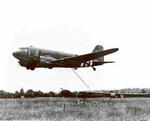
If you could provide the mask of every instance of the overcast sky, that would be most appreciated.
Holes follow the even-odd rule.
[[[72,90],[70,91],[88,90],[87,88],[70,69],[36,69],[33,71],[27,70],[19,65],[16,59],[12,56],[12,52],[18,50],[18,48],[32,45],[36,47],[67,52],[75,54],[84,54],[92,52],[95,46],[99,44],[104,46],[104,49],[119,48],[119,51],[105,57],[105,60],[110,61],[116,61],[116,63],[99,66],[95,72],[92,68],[77,69],[77,72],[86,82],[92,90],[110,89],[133,88],[150,88],[150,12],[150,4],[149,0],[127,0],[123,1],[119,0],[107,0],[103,1],[97,0],[77,0],[73,1],[69,0],[41,1],[37,0],[24,0],[26,1],[18,0],[4,0],[0,2],[0,40],[1,42],[0,47],[1,51],[0,60],[0,90],[11,91],[20,90],[20,88],[47,91],[53,90],[54,91],[58,91],[62,88]]]

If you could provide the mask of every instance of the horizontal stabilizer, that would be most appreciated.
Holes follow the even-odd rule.
[[[113,61],[105,61],[101,62],[93,62],[93,66],[104,65],[102,64],[112,63],[116,63]]]

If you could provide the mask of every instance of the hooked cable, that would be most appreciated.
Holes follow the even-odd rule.
[[[73,68],[72,70],[78,77],[86,86],[90,91],[91,89],[90,88],[81,77]]]

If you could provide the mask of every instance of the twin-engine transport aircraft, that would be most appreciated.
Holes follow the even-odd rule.
[[[104,61],[104,56],[115,52],[118,51],[118,48],[109,49],[107,50],[103,50],[103,48],[101,45],[97,45],[94,49],[92,53],[82,55],[78,55],[66,53],[55,51],[43,49],[36,48],[31,46],[29,47],[25,47],[18,49],[20,50],[15,52],[14,51],[13,56],[19,60],[19,64],[27,69],[34,70],[35,68],[42,67],[51,69],[55,67],[66,68],[73,68],[75,69],[83,67],[92,67],[94,71],[96,70],[95,66],[104,65],[102,64],[109,63],[114,63],[111,61]]]

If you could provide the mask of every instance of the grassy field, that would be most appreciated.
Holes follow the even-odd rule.
[[[118,98],[112,98],[114,99],[108,98],[93,98],[85,99],[85,101],[77,103],[77,99],[73,98],[37,98],[31,99],[0,99],[0,120],[38,120],[65,121],[150,121],[150,98],[122,98],[124,99]]]

